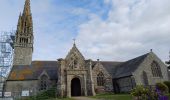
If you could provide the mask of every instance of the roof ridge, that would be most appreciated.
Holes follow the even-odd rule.
[[[135,58],[129,60],[121,64],[119,65],[121,66],[117,66],[116,69],[117,70],[119,70],[120,72],[117,71],[115,74],[115,78],[116,77],[124,76],[128,74],[128,75],[132,74],[133,71],[137,69],[136,68],[140,66],[140,65],[144,60],[145,59],[149,56],[147,55],[150,55],[150,53],[145,53],[147,54],[144,54]]]
[[[35,61],[31,61],[34,62],[57,62],[57,60],[33,60]]]
[[[146,58],[148,54],[149,55],[151,53],[147,53],[145,54],[144,54],[140,56],[138,56],[129,60],[125,61],[125,63],[139,58],[146,56]]]

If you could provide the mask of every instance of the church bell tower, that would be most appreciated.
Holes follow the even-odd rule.
[[[24,9],[22,14],[21,12],[19,16],[17,28],[15,36],[14,51],[14,56],[13,65],[30,65],[32,61],[33,45],[33,38],[34,40],[33,32],[33,24],[31,11],[30,6],[30,0],[26,0],[25,3]]]

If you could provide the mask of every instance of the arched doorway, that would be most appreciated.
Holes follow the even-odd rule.
[[[114,93],[120,93],[120,91],[119,84],[118,84],[116,79],[113,79],[113,85]]]
[[[80,79],[78,78],[74,78],[73,80],[72,78],[71,85],[71,96],[81,96],[81,88]]]

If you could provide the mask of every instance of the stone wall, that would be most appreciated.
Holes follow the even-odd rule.
[[[118,84],[119,90],[119,92],[128,92],[134,88],[135,87],[135,83],[132,76],[127,77],[121,78],[116,80]]]
[[[20,97],[21,96],[21,92],[24,90],[29,90],[30,91],[30,95],[35,95],[39,90],[37,89],[39,89],[38,85],[38,81],[36,80],[32,80],[28,81],[8,81],[6,82],[5,91],[7,92],[11,92],[12,93],[12,97]]]
[[[25,80],[23,81],[7,81],[5,85],[5,90],[6,92],[10,92],[12,93],[12,97],[16,98],[21,96],[22,91],[29,91],[31,96],[34,95],[36,95],[39,91],[40,93],[40,85],[41,87],[40,82],[40,80]],[[49,88],[55,85],[56,84],[56,80],[49,80],[49,84],[48,88]]]
[[[30,65],[32,61],[32,47],[28,47],[24,48],[25,47],[15,47],[14,50],[14,59],[13,63],[15,63],[12,65]]]

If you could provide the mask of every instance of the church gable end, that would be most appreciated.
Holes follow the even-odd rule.
[[[93,70],[93,76],[97,76],[98,73],[102,72],[103,73],[105,77],[111,77],[111,76],[108,72],[100,62],[98,62],[94,65]]]
[[[67,69],[84,69],[85,67],[85,59],[78,49],[77,48],[75,44],[74,44],[72,48],[68,54],[65,59],[66,63]]]
[[[147,57],[133,73],[137,84],[144,84],[144,86],[146,82],[144,81],[148,81],[148,85],[155,85],[155,83],[160,82],[164,82],[162,81],[168,80],[167,68],[165,64],[152,52],[150,52]],[[143,78],[140,77],[143,76],[143,72],[145,72],[145,78],[147,78],[147,80],[143,81]]]
[[[112,78],[108,71],[106,70],[102,64],[103,63],[99,63],[101,62],[99,61],[94,65],[92,73],[93,77],[93,78],[95,89],[97,93],[108,91],[112,91],[113,89],[112,82]],[[111,65],[110,67],[112,67]]]

